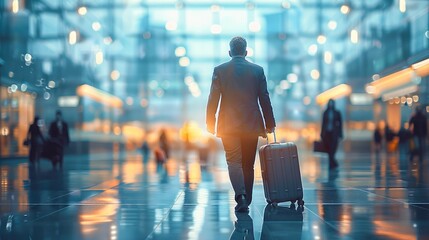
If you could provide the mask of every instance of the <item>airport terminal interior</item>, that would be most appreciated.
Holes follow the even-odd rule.
[[[0,0],[0,239],[216,239],[313,239],[429,239],[429,138],[427,133],[429,109],[429,1],[422,0]],[[235,212],[236,203],[222,141],[206,130],[206,109],[215,67],[229,61],[230,39],[239,35],[247,40],[246,60],[263,67],[276,124],[276,139],[269,133],[267,139],[259,138],[258,147],[275,142],[293,142],[297,145],[304,206],[285,202],[269,205],[265,197],[264,176],[260,156],[256,154],[253,199],[248,212]],[[332,167],[325,149],[316,148],[321,142],[322,116],[331,98],[341,116],[343,133],[336,155],[338,166]],[[68,132],[66,140],[57,142],[55,135]]]

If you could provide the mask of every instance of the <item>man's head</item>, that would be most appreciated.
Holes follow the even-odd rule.
[[[59,110],[57,110],[56,113],[56,120],[58,121],[62,120],[62,112]]]
[[[335,107],[335,101],[333,99],[329,99],[328,104],[328,109],[334,109]]]
[[[238,36],[232,38],[229,44],[230,45],[230,49],[229,54],[231,57],[238,56],[246,56],[247,54],[247,49],[246,51],[247,46],[247,42],[246,41],[243,37]]]

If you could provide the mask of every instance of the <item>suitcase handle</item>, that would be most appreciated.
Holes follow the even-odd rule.
[[[277,143],[276,134],[274,129],[273,133],[274,137],[274,142],[272,143]],[[267,135],[267,144],[269,144],[268,133]]]

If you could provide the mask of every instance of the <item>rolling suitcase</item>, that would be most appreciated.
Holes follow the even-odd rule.
[[[259,149],[259,153],[261,165],[264,190],[265,196],[267,203],[275,205],[280,202],[292,201],[290,202],[293,203],[298,202],[298,206],[304,206],[302,185],[297,148],[295,144],[291,142],[285,143],[280,143],[276,142],[276,137],[274,132],[274,143],[268,143]]]

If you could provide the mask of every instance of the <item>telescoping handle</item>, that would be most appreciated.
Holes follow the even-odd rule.
[[[277,143],[275,129],[273,132],[274,138],[274,142],[272,143]],[[267,135],[267,144],[269,144],[268,133]]]

